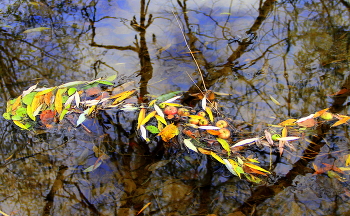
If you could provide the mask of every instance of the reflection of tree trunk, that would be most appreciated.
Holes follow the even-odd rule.
[[[64,179],[64,172],[69,168],[66,166],[60,166],[55,180],[50,191],[45,198],[47,202],[46,203],[45,208],[44,206],[43,216],[50,215],[52,214],[50,213],[54,203],[54,198],[56,194],[57,191],[62,188]]]
[[[138,53],[139,58],[140,62],[140,71],[139,75],[141,76],[140,81],[140,93],[141,97],[148,94],[147,87],[149,81],[152,77],[153,73],[153,67],[151,61],[150,55],[148,49],[146,39],[146,29],[152,24],[153,20],[152,14],[150,14],[146,22],[146,16],[148,11],[148,7],[150,0],[146,4],[146,0],[141,0],[140,15],[140,20],[138,24],[135,15],[130,23],[131,27],[136,31],[139,32],[140,41],[139,42],[136,35],[134,46],[127,46],[105,45],[97,44],[94,40],[96,33],[95,23],[96,21],[94,15],[91,19],[89,15],[86,8],[83,11],[85,16],[89,19],[92,30],[92,37],[90,45],[95,47],[99,47],[107,49],[126,50],[130,50]]]
[[[323,147],[325,143],[322,143],[324,136],[329,130],[329,125],[324,124],[319,127],[318,134],[317,136],[313,136],[312,142],[305,151],[302,157],[294,164],[292,169],[287,173],[285,177],[279,179],[274,185],[268,186],[260,186],[254,191],[252,193],[249,199],[245,201],[246,202],[235,211],[241,211],[246,215],[250,215],[254,210],[254,208],[268,199],[274,197],[279,193],[285,190],[285,188],[291,186],[295,178],[300,175],[304,175],[313,172],[307,168],[308,163],[314,160],[315,157],[319,154],[321,147]]]
[[[246,51],[249,45],[251,45],[253,41],[253,38],[245,38],[239,45],[235,51],[228,57],[227,62],[221,69],[217,70],[208,70],[208,74],[205,75],[204,80],[206,87],[209,88],[215,84],[219,78],[230,75],[232,71],[233,62],[239,59]],[[259,29],[267,17],[269,13],[273,10],[275,0],[266,0],[262,6],[259,10],[259,15],[252,26],[247,32],[247,34],[256,35],[256,33]],[[198,89],[196,85],[190,86],[189,92],[194,92]],[[202,89],[204,88],[202,80],[196,84]]]
[[[140,93],[141,97],[144,97],[144,95],[148,94],[147,87],[149,81],[152,77],[153,72],[153,68],[147,45],[146,38],[146,29],[152,22],[152,15],[149,15],[149,19],[147,24],[145,24],[146,19],[146,15],[148,8],[149,0],[146,6],[145,4],[145,0],[141,0],[141,5],[140,28],[138,28],[140,33],[139,32],[140,37],[139,50],[138,52],[139,56],[141,69],[140,70],[141,79],[140,80]]]

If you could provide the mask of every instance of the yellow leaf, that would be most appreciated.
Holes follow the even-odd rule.
[[[202,119],[205,119],[205,117],[197,115],[189,115],[189,118],[196,119],[200,119],[198,120]]]
[[[157,111],[153,111],[150,113],[142,120],[141,125],[143,125],[147,123],[151,118],[155,116],[156,112]]]
[[[181,107],[182,105],[181,104],[171,103],[163,103],[159,104],[159,108],[160,106],[161,108],[167,106]]]
[[[31,104],[28,104],[27,107],[27,115],[34,121],[37,119],[34,117],[32,108]]]
[[[228,159],[228,160],[232,166],[234,170],[238,175],[241,179],[241,173],[245,173],[244,172],[241,166],[235,161],[231,159]]]
[[[231,150],[229,145],[226,140],[220,138],[216,138],[217,140],[221,145],[228,153],[228,156],[230,156],[230,154]]]
[[[256,165],[249,163],[245,163],[243,164],[249,167],[260,171],[265,172],[270,174],[270,172]]]
[[[114,102],[111,104],[114,105],[126,99],[136,92],[136,91],[134,88],[133,90],[125,91],[116,95],[115,95],[109,98],[112,99],[116,98]]]
[[[89,115],[95,110],[97,105],[92,105],[89,109],[87,115]]]
[[[167,125],[167,123],[164,117],[157,115],[155,115],[156,118],[158,122],[160,122],[164,124],[165,125]]]
[[[224,163],[223,159],[213,152],[211,152],[211,156],[213,157],[218,161],[223,164],[225,164],[225,161]]]
[[[157,100],[155,99],[151,101],[148,106],[151,107],[154,105]]]
[[[320,116],[329,110],[329,108],[328,108],[321,110],[315,113],[313,117],[316,118]]]
[[[25,125],[19,121],[15,120],[13,120],[14,123],[21,128],[24,129],[29,130],[27,129],[31,126],[26,124],[27,125]]]
[[[287,127],[284,127],[282,130],[282,137],[287,137]]]
[[[278,124],[278,125],[283,126],[292,126],[296,124],[294,123],[298,120],[296,119],[288,119],[284,121]]]
[[[40,94],[39,96],[38,93],[34,98],[32,102],[31,106],[33,113],[41,104],[42,98]]]
[[[63,103],[62,94],[68,89],[64,88],[62,89],[58,89],[57,93],[56,94],[55,101],[54,105],[55,103],[55,108],[58,114],[60,114],[62,111],[63,107]]]
[[[334,123],[331,127],[333,127],[338,126],[347,122],[350,118],[350,117],[346,116],[348,117],[345,117],[341,119]]]
[[[160,135],[161,136],[163,141],[168,142],[174,137],[179,134],[178,127],[173,124],[169,124],[171,125],[167,125],[158,135],[158,136]]]
[[[199,148],[197,148],[200,153],[208,155],[211,155],[211,151],[198,147]]]
[[[54,90],[55,89],[57,88],[55,87],[41,91],[36,94],[36,96],[41,96],[50,92]]]
[[[145,117],[146,109],[145,108],[141,108],[140,112],[139,113],[138,120],[138,124],[137,129],[139,129],[141,125],[141,123],[144,119]]]
[[[346,165],[347,166],[349,166],[350,164],[350,153],[348,156],[347,154]]]
[[[213,122],[214,120],[213,114],[210,108],[208,107],[206,107],[206,111],[208,114],[210,121]]]

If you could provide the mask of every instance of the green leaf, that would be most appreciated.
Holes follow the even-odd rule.
[[[104,79],[105,80],[112,82],[113,81],[117,78],[117,75],[114,75],[110,76]]]
[[[59,88],[63,88],[68,87],[66,88],[70,87],[73,87],[79,85],[88,83],[85,81],[72,81],[74,82],[70,82],[60,85]]]
[[[10,118],[14,121],[18,121],[22,120],[22,116],[15,115]]]
[[[16,115],[24,117],[24,115],[25,117],[27,113],[27,109],[23,107],[19,107],[18,109],[17,107],[16,114]]]
[[[3,117],[7,120],[11,120],[11,114],[9,113],[3,113]]]
[[[102,84],[107,85],[114,85],[114,83],[104,80],[101,80],[99,81],[96,82]]]
[[[26,95],[22,98],[22,102],[27,105],[31,104],[34,98],[37,93],[38,92],[32,92]]]
[[[148,125],[147,127],[146,125],[146,129],[151,132],[151,133],[156,134],[160,133],[159,129],[156,127],[152,125]]]
[[[168,93],[160,96],[156,98],[159,104],[160,101],[161,102],[165,101],[173,97],[182,92],[183,91],[176,91],[174,92]]]
[[[68,94],[69,96],[73,95],[76,91],[78,89],[74,88],[69,88],[68,90]]]

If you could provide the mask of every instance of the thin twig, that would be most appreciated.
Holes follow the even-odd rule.
[[[193,54],[192,50],[190,48],[186,39],[186,36],[185,36],[183,28],[182,28],[178,18],[174,11],[172,11],[173,14],[176,19],[177,22],[180,29],[185,42],[187,47],[190,52],[191,56],[193,59],[197,67],[203,83],[204,90],[207,91],[207,89],[205,85],[205,81],[201,70],[199,65]],[[199,88],[197,85],[196,86]],[[199,90],[201,90],[200,88]]]

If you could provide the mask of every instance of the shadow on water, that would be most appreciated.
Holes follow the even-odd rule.
[[[0,20],[0,49],[1,107],[5,113],[7,100],[17,97],[24,90],[38,82],[42,86],[55,86],[65,82],[117,75],[116,86],[134,80],[134,88],[139,88],[138,103],[146,102],[154,96],[174,91],[185,91],[184,103],[196,104],[192,95],[206,88],[215,92],[220,111],[233,120],[238,131],[234,140],[263,136],[264,129],[280,131],[270,126],[291,118],[297,119],[329,107],[332,113],[346,115],[349,84],[348,62],[349,58],[349,3],[343,0],[327,1],[287,1],[263,0],[254,2],[235,0],[206,1],[202,2],[183,0],[161,2],[140,0],[136,1],[88,1],[8,2],[0,7],[2,16]],[[315,174],[315,168],[330,164],[334,167],[345,167],[349,148],[348,125],[330,127],[336,120],[320,122],[314,127],[301,131],[302,139],[293,143],[294,149],[286,148],[282,156],[266,147],[250,146],[241,153],[256,158],[261,162],[260,166],[270,170],[272,174],[262,178],[264,182],[257,184],[233,175],[210,157],[183,149],[181,143],[164,144],[158,136],[146,144],[136,130],[138,111],[126,112],[112,109],[101,112],[98,118],[88,120],[83,126],[74,127],[68,117],[52,128],[26,132],[2,118],[0,181],[0,210],[11,215],[134,215],[147,204],[152,203],[139,215],[349,215],[349,172]],[[183,40],[180,29],[172,11],[178,18],[189,46],[203,74],[203,81]],[[83,170],[94,165],[100,167],[89,173]],[[270,96],[276,99],[281,105],[272,101]]]

